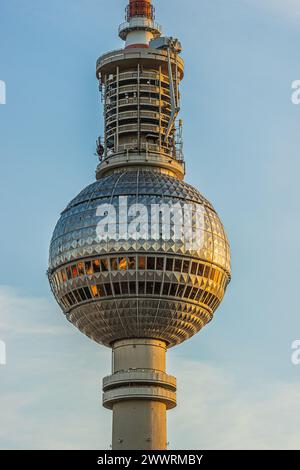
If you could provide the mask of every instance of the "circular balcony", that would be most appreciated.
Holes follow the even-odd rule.
[[[142,71],[139,76],[140,80],[155,80],[159,82],[160,81],[164,83],[169,85],[169,79],[168,75],[164,75],[163,73],[159,74],[159,72],[151,71],[152,72],[146,71]],[[138,79],[138,71],[136,70],[131,70],[133,71],[120,72],[118,77],[120,82],[132,80],[137,81]],[[107,84],[110,85],[115,85],[117,82],[117,75],[115,74],[111,74],[111,75],[108,79]]]
[[[136,110],[132,111],[125,111],[121,112],[117,115],[116,111],[113,115],[107,116],[107,125],[110,125],[116,122],[118,117],[120,122],[121,121],[122,121],[130,119],[137,119],[138,117],[138,112],[139,111]],[[140,119],[151,119],[157,121],[161,120],[160,119],[166,123],[169,121],[170,117],[166,114],[148,110],[142,109],[140,111]]]
[[[133,71],[135,73],[139,62],[145,68],[157,69],[157,73],[159,73],[159,66],[161,66],[161,71],[163,75],[163,81],[168,75],[168,55],[166,50],[155,49],[148,47],[150,48],[134,48],[122,49],[109,52],[99,57],[97,61],[96,70],[96,77],[101,79],[101,83],[105,84],[106,80],[111,76],[113,81],[116,74],[116,68],[119,67],[120,73]],[[174,53],[171,53],[171,62],[173,67],[177,66],[178,70],[178,76],[179,80],[182,80],[184,73],[184,63],[181,57]],[[166,79],[166,83],[168,83],[168,79]]]
[[[130,384],[135,384],[154,385],[166,388],[175,392],[176,390],[176,378],[165,373],[161,371],[136,369],[132,369],[127,371],[120,371],[108,376],[103,379],[103,391],[105,392],[111,389],[122,386]]]
[[[159,99],[148,97],[141,97],[140,100],[140,104],[145,106],[160,107],[161,104],[165,102],[159,100]],[[138,103],[138,99],[136,98],[127,98],[119,100],[119,106],[133,105],[137,105]],[[165,103],[168,105],[169,105],[169,103]]]
[[[108,409],[112,409],[114,404],[126,400],[150,400],[162,402],[165,404],[168,410],[176,407],[176,393],[170,390],[166,389],[162,387],[152,386],[135,386],[131,387],[129,386],[127,387],[122,387],[108,391],[103,393],[103,406]]]
[[[118,134],[137,133],[139,129],[141,133],[149,133],[160,134],[164,135],[166,132],[166,127],[148,123],[144,123],[142,122],[139,127],[137,122],[132,124],[119,125],[118,128]],[[114,125],[113,127],[107,129],[107,138],[108,138],[112,137],[117,131],[117,129]]]
[[[174,153],[173,149],[164,145],[160,146],[157,144],[141,143],[139,149],[137,142],[135,143],[131,143],[119,144],[117,149],[116,149],[98,165],[96,172],[96,178],[99,179],[103,176],[116,170],[125,166],[123,165],[134,168],[143,165],[144,168],[158,169],[168,175],[174,176],[180,180],[183,179],[185,172],[185,168],[183,160],[178,158]]]
[[[148,31],[152,33],[154,37],[160,36],[162,32],[162,27],[151,19],[142,17],[134,17],[129,20],[123,23],[119,26],[119,37],[125,41],[129,32],[136,30],[144,30]]]
[[[127,94],[132,93],[136,93],[137,95],[139,90],[140,92],[141,93],[150,93],[158,95],[163,95],[167,97],[168,100],[170,97],[170,93],[169,89],[166,88],[153,85],[145,84],[141,83],[139,87],[137,83],[134,84],[119,86],[119,88],[113,88],[109,90],[106,94],[106,98],[111,98],[117,95]]]

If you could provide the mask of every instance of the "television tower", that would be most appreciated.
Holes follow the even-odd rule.
[[[104,137],[97,140],[97,151],[99,162],[96,172],[96,181],[85,188],[63,211],[54,231],[50,248],[48,276],[53,293],[68,320],[91,339],[112,349],[112,374],[103,379],[103,405],[113,412],[112,449],[117,450],[164,450],[167,446],[166,423],[166,411],[176,406],[176,379],[166,373],[166,350],[192,337],[212,319],[215,311],[221,302],[230,279],[230,253],[228,241],[222,224],[214,208],[196,189],[184,182],[185,168],[183,155],[182,122],[178,118],[180,107],[179,85],[184,75],[184,64],[180,54],[182,44],[176,39],[162,35],[161,28],[155,21],[155,12],[150,0],[130,0],[126,10],[126,21],[119,26],[119,37],[126,42],[124,48],[103,55],[97,60],[96,73],[104,106]]]

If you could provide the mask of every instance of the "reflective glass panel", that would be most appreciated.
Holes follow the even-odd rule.
[[[143,256],[139,256],[138,259],[139,270],[145,270],[145,257]]]
[[[94,273],[99,273],[100,271],[100,262],[97,258],[97,260],[93,260],[92,262],[93,268]]]
[[[72,265],[71,269],[72,271],[72,277],[74,278],[78,277],[78,272],[77,267],[76,265]]]
[[[197,273],[197,264],[196,262],[192,262],[191,270],[191,274],[196,275]]]
[[[204,265],[200,263],[198,267],[198,274],[199,276],[203,276],[204,269]]]
[[[182,266],[182,260],[178,259],[175,259],[174,270],[176,272],[181,272]]]
[[[119,258],[119,269],[122,270],[127,270],[127,258],[125,257],[121,258]]]
[[[96,285],[91,285],[91,289],[92,295],[93,297],[97,297],[98,295],[98,290]]]
[[[116,283],[113,283],[114,291],[115,295],[118,296],[121,294],[120,285],[118,282],[114,282]]]
[[[84,267],[84,263],[83,262],[79,262],[77,265],[78,272],[79,276],[83,276],[85,273]]]
[[[155,268],[155,258],[153,257],[148,257],[147,260],[147,270],[154,270]]]
[[[170,286],[170,283],[164,283],[163,288],[162,294],[164,295],[168,295]]]
[[[111,286],[108,282],[106,285],[105,283],[105,288],[107,296],[111,296],[112,295],[112,291]]]
[[[114,271],[118,270],[118,263],[117,258],[111,258],[110,261],[111,270]]]
[[[68,279],[70,280],[72,278],[72,274],[71,267],[67,267],[66,270]]]
[[[129,257],[128,260],[128,269],[133,270],[137,269],[136,268],[136,258],[134,257]]]
[[[164,268],[164,258],[162,257],[158,257],[156,261],[156,269],[159,270],[163,270]]]
[[[129,284],[130,293],[131,295],[135,295],[136,293],[136,282],[130,281]]]
[[[108,267],[108,259],[104,258],[100,260],[101,270],[103,272],[107,272],[109,270]]]
[[[128,287],[128,283],[126,282],[121,282],[121,287],[122,295],[128,295],[129,291]]]
[[[166,263],[166,270],[169,271],[173,271],[173,261],[175,261],[171,258],[167,258]]]
[[[105,293],[104,286],[102,284],[98,284],[100,285],[97,285],[98,291],[98,293],[100,297],[105,297],[106,295],[106,291]]]
[[[86,263],[85,261],[85,270],[87,275],[92,275],[93,273],[92,265],[91,261],[87,261]]]
[[[189,271],[189,264],[190,264],[188,260],[184,260],[183,264],[183,268],[182,269],[184,273],[188,273]]]

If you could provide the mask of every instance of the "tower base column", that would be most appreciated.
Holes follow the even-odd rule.
[[[166,404],[157,401],[145,400],[130,400],[117,403],[113,406],[113,417],[112,448],[115,450],[162,450],[166,449],[167,438],[166,421]]]
[[[105,378],[103,382],[103,406],[113,410],[113,431],[112,446],[113,450],[165,450],[167,445],[166,418],[166,410],[176,407],[176,379],[165,372],[166,345],[163,341],[148,339],[132,339],[117,341],[113,347],[113,372],[111,376]]]

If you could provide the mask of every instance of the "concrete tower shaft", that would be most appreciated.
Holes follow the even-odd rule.
[[[113,346],[113,374],[103,379],[103,403],[105,407],[113,410],[113,432],[112,445],[114,450],[155,449],[165,449],[167,441],[166,424],[166,410],[176,406],[176,379],[166,374],[166,343],[158,340],[144,339],[130,339],[116,342]]]

